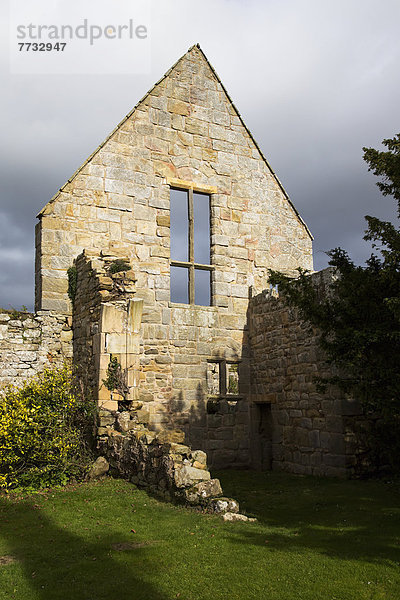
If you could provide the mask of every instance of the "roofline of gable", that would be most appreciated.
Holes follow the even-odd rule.
[[[37,219],[42,217],[47,207],[54,202],[68,184],[74,179],[120,128],[132,115],[138,107],[151,93],[172,71],[176,67],[183,57],[196,47],[201,53],[227,97],[233,108],[237,114],[243,126],[247,132],[268,168],[299,220],[306,230],[311,239],[314,239],[312,234],[307,225],[300,215],[282,184],[263,153],[250,130],[245,123],[240,113],[213,66],[198,43],[191,46],[185,54],[180,57],[134,106],[103,141],[89,156],[73,174],[45,205],[38,214]]]
[[[286,198],[300,221],[305,228],[312,241],[314,238],[311,232],[294,205],[284,187],[263,153],[252,133],[244,121],[242,116],[237,108],[215,69],[201,48],[199,44],[194,45],[197,47],[210,67],[214,75],[221,86],[229,101],[236,112],[243,126],[247,132],[268,168]]]
[[[73,180],[83,169],[90,161],[104,146],[120,128],[132,115],[142,102],[144,102],[151,93],[172,71],[187,53],[191,51],[194,47],[198,47],[204,56],[205,56],[203,52],[198,44],[195,44],[190,47],[188,51],[177,60],[164,74],[146,93],[135,105],[128,113],[116,126],[111,132],[103,141],[76,170],[73,174],[45,205],[38,214],[36,218],[40,218],[43,215],[45,210],[48,205],[54,202],[67,185],[73,181]],[[215,72],[211,65],[210,66],[214,72]]]

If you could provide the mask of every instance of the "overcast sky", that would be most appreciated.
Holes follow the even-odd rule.
[[[362,239],[365,213],[391,219],[395,213],[392,198],[382,197],[362,158],[362,146],[380,147],[380,141],[399,132],[400,82],[400,0],[166,0],[153,0],[149,31],[151,38],[151,71],[141,75],[10,75],[8,55],[8,16],[5,2],[1,6],[1,136],[0,255],[0,307],[33,306],[34,238],[35,215],[162,74],[194,43],[198,42],[215,68],[258,143],[314,236],[314,265],[317,270],[328,264],[324,251],[337,246],[347,249],[356,262],[362,263],[369,253],[369,247]]]

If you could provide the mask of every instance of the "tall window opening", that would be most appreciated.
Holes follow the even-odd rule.
[[[171,270],[170,285],[172,302],[207,306],[211,306],[211,275],[213,267],[210,263],[210,195],[190,190],[171,188],[170,193],[170,222]]]

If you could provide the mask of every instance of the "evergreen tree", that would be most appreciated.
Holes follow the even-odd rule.
[[[375,424],[370,444],[378,463],[395,465],[400,459],[400,231],[398,225],[366,215],[367,228],[363,239],[372,242],[374,252],[362,267],[355,265],[344,249],[336,248],[328,252],[330,259],[329,264],[334,267],[337,275],[332,284],[331,294],[321,295],[306,272],[299,269],[299,277],[294,280],[278,272],[270,271],[270,283],[277,285],[290,305],[298,307],[303,318],[320,330],[319,342],[326,354],[328,362],[336,366],[338,375],[327,380],[320,380],[320,385],[335,383],[344,391],[360,401],[366,413],[374,417]],[[380,178],[377,184],[383,195],[391,195],[397,202],[398,214],[400,218],[400,133],[393,138],[382,140],[388,151],[381,151],[371,148],[363,148],[364,158],[370,171]]]

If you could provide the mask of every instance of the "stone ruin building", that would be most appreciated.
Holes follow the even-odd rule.
[[[3,372],[3,382],[16,382],[42,368],[49,359],[54,362],[72,356],[86,390],[99,405],[99,443],[105,453],[121,452],[122,437],[130,434],[150,445],[154,438],[172,443],[176,455],[189,445],[200,450],[190,463],[199,469],[206,453],[210,467],[250,467],[319,475],[348,476],[354,473],[359,453],[352,427],[359,408],[332,388],[324,394],[317,393],[313,376],[330,372],[316,343],[316,336],[268,285],[268,267],[293,275],[298,267],[312,271],[312,236],[256,142],[208,59],[196,44],[148,92],[41,211],[36,231],[36,313],[22,320],[0,314],[1,362],[13,365]],[[329,279],[329,271],[313,275],[323,287]]]

